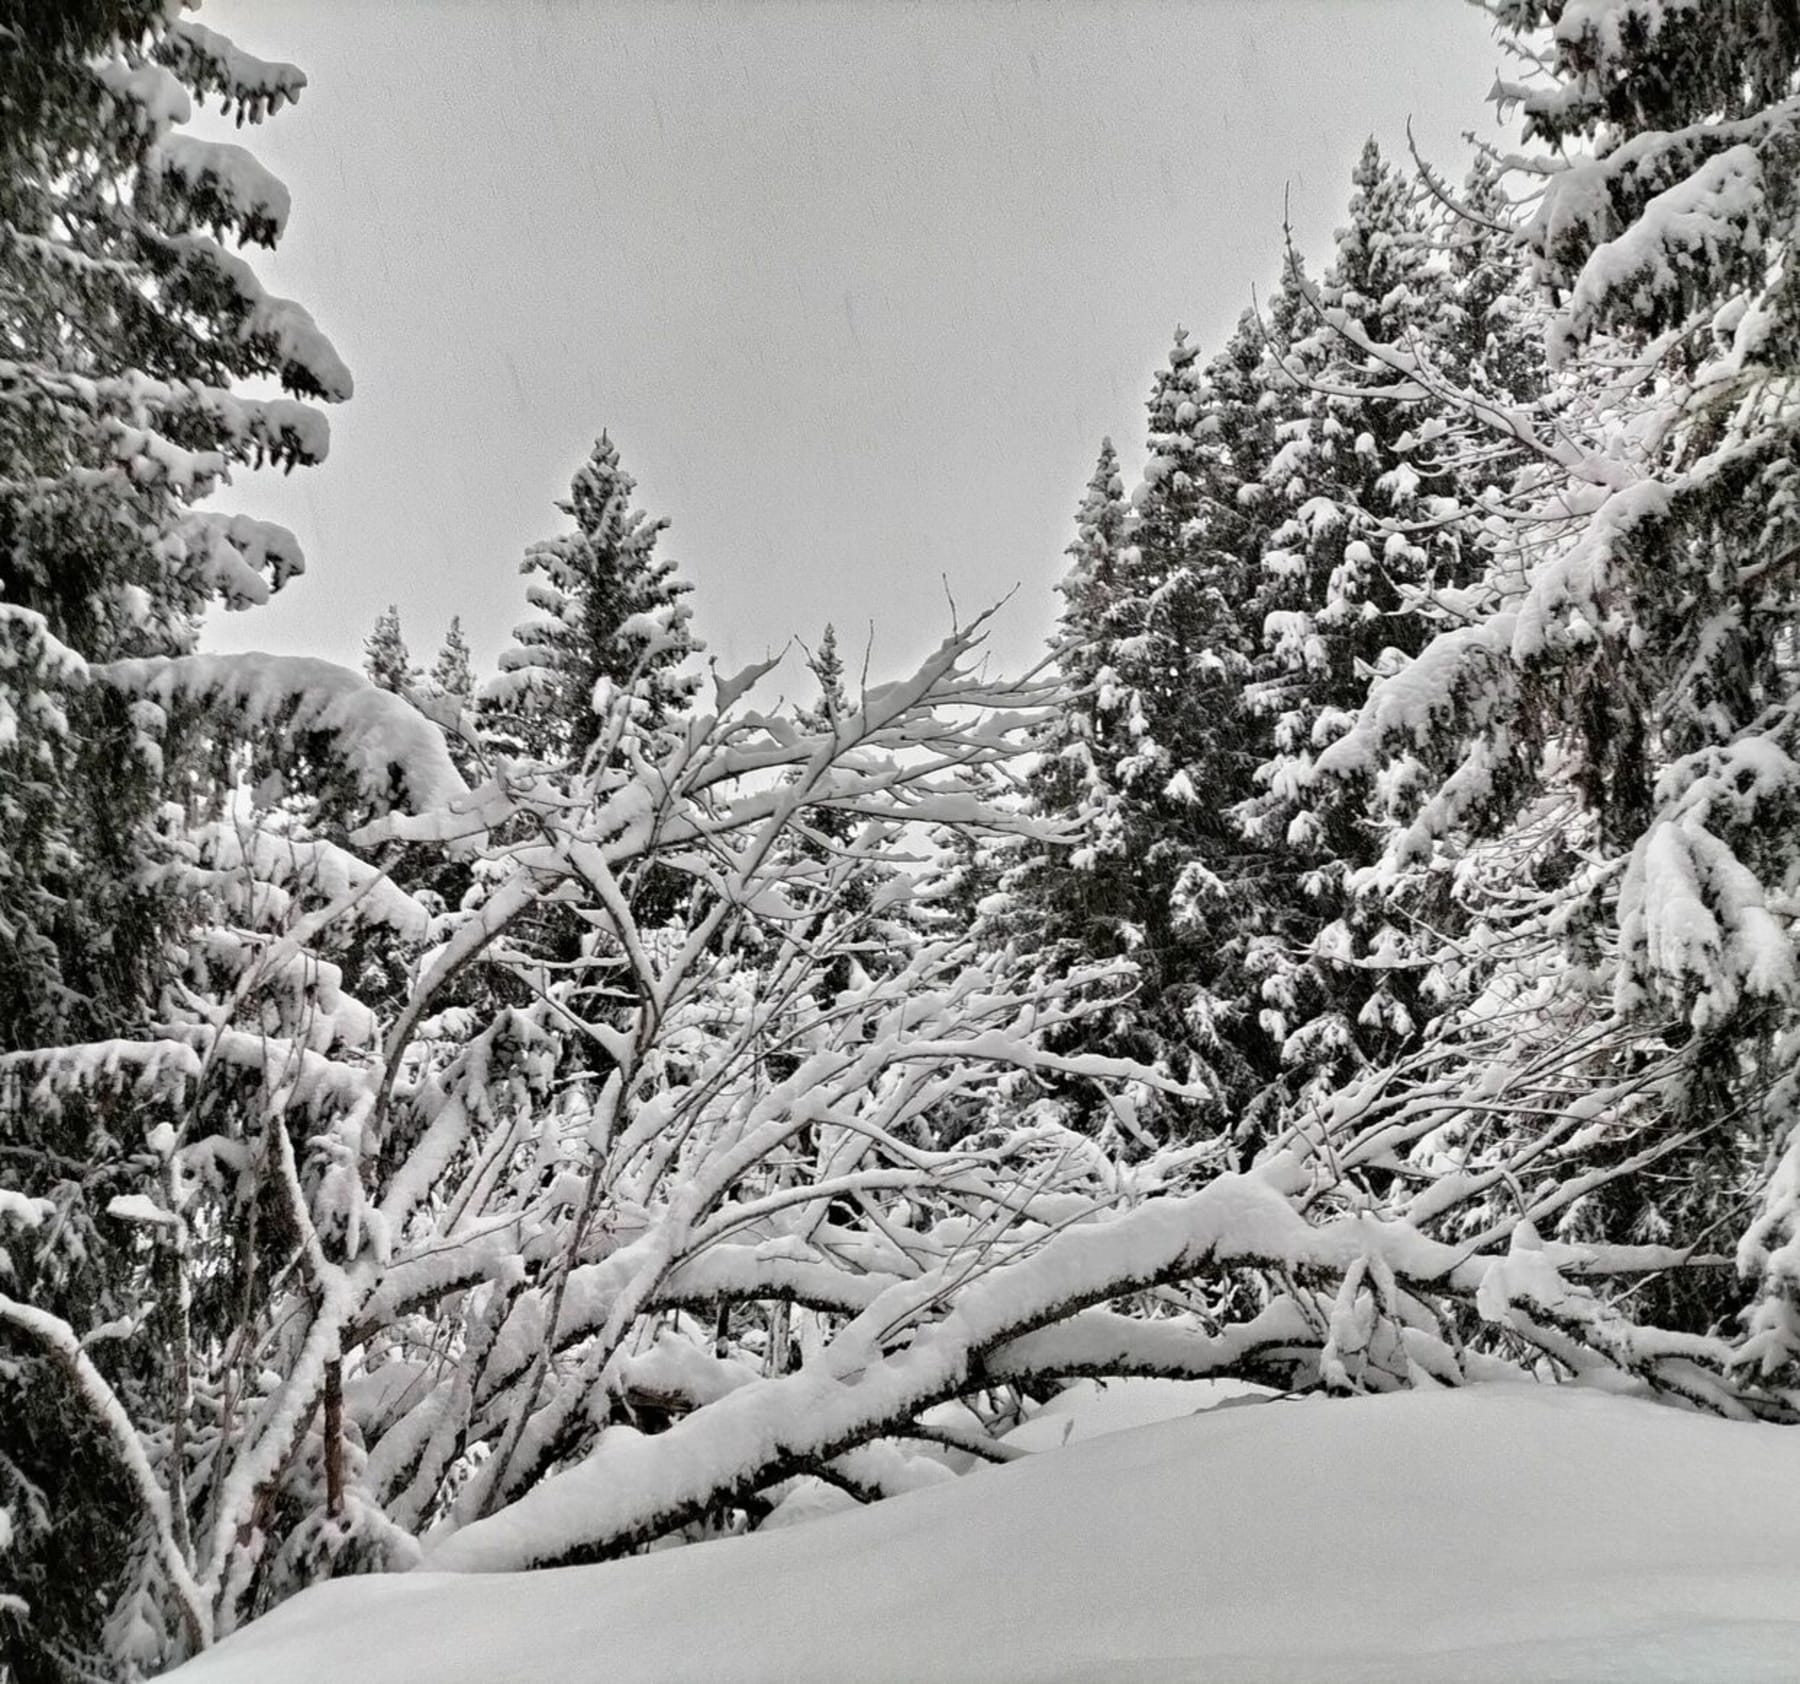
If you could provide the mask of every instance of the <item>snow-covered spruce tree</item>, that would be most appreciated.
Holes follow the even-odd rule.
[[[1151,987],[1186,1058],[1170,1068],[1217,1095],[1206,1117],[1190,1119],[1209,1129],[1242,1125],[1270,1076],[1269,1040],[1250,1011],[1243,963],[1260,924],[1260,863],[1232,815],[1263,755],[1267,729],[1246,694],[1259,635],[1250,605],[1261,510],[1241,496],[1255,439],[1243,427],[1262,423],[1221,384],[1237,372],[1229,353],[1205,363],[1180,345],[1152,393],[1144,481],[1133,490],[1128,542],[1135,561],[1118,630],[1113,681],[1126,705],[1131,741],[1119,768],[1125,810],[1139,821],[1126,844],[1126,859],[1137,858]]]
[[[443,726],[453,762],[466,778],[478,779],[480,722],[472,655],[459,617],[452,617],[440,650],[415,694],[420,707]]]
[[[1063,976],[1107,960],[1138,959],[1146,926],[1144,894],[1130,846],[1143,830],[1128,820],[1122,763],[1136,752],[1147,723],[1120,681],[1118,641],[1129,629],[1131,579],[1142,553],[1128,551],[1129,507],[1116,450],[1106,438],[1078,510],[1067,572],[1058,587],[1063,602],[1052,646],[1058,668],[1069,689],[1069,702],[1047,722],[1034,746],[1039,756],[1025,783],[1029,810],[1083,830],[1081,846],[1071,849],[1065,841],[1022,840],[992,865],[1003,869],[995,898],[980,909],[985,874],[969,840],[951,838],[957,874],[969,880],[959,900],[990,946],[1011,946],[1047,977]],[[1161,1003],[1147,992],[1163,978],[1153,969],[1131,996],[1117,1002],[1111,1022],[1084,1024],[1085,1034],[1100,1028],[1103,1044],[1168,1064],[1169,1031],[1156,1028]],[[1072,1119],[1090,1126],[1107,1115],[1098,1095],[1077,1083],[1065,1097]]]
[[[829,735],[855,714],[844,685],[844,669],[833,625],[827,624],[816,649],[809,654],[806,665],[819,691],[814,702],[796,713],[796,723],[804,730],[817,735]],[[821,863],[843,849],[858,828],[853,814],[823,809],[795,827],[794,845],[807,860]],[[860,876],[837,891],[862,909],[872,904],[876,885],[872,878]],[[821,979],[820,986],[835,993],[848,978],[842,960],[830,975]],[[805,891],[798,891],[798,904],[804,904]]]
[[[1421,176],[1440,202],[1434,229],[1448,256],[1448,282],[1438,293],[1440,312],[1421,337],[1434,369],[1458,392],[1479,394],[1490,404],[1526,407],[1545,398],[1545,309],[1533,267],[1520,261],[1516,208],[1507,193],[1501,165],[1490,152],[1479,151],[1459,189],[1449,192],[1428,169]],[[1520,442],[1485,426],[1461,404],[1433,404],[1426,417],[1432,433],[1447,441],[1437,449],[1415,429],[1411,446],[1416,467],[1435,492],[1440,479],[1449,479],[1464,502],[1493,501],[1489,487],[1509,487],[1513,474],[1530,464],[1533,454]],[[1464,574],[1475,577],[1480,569],[1465,564]]]
[[[1395,655],[1414,653],[1424,634],[1419,599],[1434,577],[1434,557],[1400,530],[1418,512],[1418,475],[1394,450],[1394,442],[1418,416],[1390,397],[1391,380],[1315,317],[1300,315],[1297,341],[1275,348],[1294,381],[1277,408],[1280,447],[1262,477],[1290,508],[1260,559],[1256,608],[1266,645],[1256,664],[1256,704],[1274,716],[1273,753],[1258,775],[1268,788],[1244,809],[1252,832],[1310,855],[1314,862],[1353,861],[1367,851],[1367,839],[1349,814],[1336,822],[1299,810],[1292,794],[1315,753],[1348,726],[1373,674]],[[1351,313],[1378,341],[1406,341],[1432,319],[1439,306],[1431,243],[1418,187],[1368,142],[1353,173],[1348,218],[1317,291],[1324,303]]]
[[[1657,1127],[1670,1144],[1693,1131],[1660,1174],[1623,1184],[1589,1220],[1730,1236],[1758,1301],[1745,1318],[1744,1376],[1776,1384],[1800,1379],[1800,1110],[1795,1087],[1797,985],[1790,904],[1800,873],[1794,848],[1793,726],[1800,690],[1791,637],[1800,518],[1800,24],[1783,8],[1738,8],[1718,18],[1675,4],[1650,9],[1635,29],[1608,15],[1553,19],[1550,87],[1520,88],[1529,136],[1565,141],[1588,135],[1597,154],[1550,178],[1530,231],[1534,252],[1563,296],[1550,336],[1551,357],[1593,364],[1596,384],[1620,350],[1667,384],[1646,403],[1622,393],[1601,412],[1616,421],[1592,441],[1610,454],[1624,440],[1638,475],[1607,478],[1579,541],[1535,579],[1513,650],[1559,668],[1581,762],[1575,778],[1608,852],[1624,863],[1615,913],[1620,962],[1614,1007],[1679,1050]],[[1661,1292],[1649,1307],[1711,1323],[1734,1306],[1727,1276],[1702,1276],[1711,1292]],[[1500,14],[1515,31],[1552,20],[1532,7]]]
[[[429,673],[430,680],[439,692],[465,710],[474,707],[475,683],[470,649],[461,625],[460,617],[452,616],[444,641]]]
[[[1075,852],[1027,847],[991,930],[1017,929],[1048,964],[1132,953],[1143,979],[1116,1027],[1142,1057],[1177,1055],[1221,1084],[1213,1123],[1242,1131],[1246,1140],[1407,1030],[1411,1019],[1392,982],[1405,945],[1382,917],[1363,930],[1347,895],[1346,873],[1379,846],[1354,799],[1323,800],[1304,780],[1313,755],[1351,721],[1373,675],[1419,647],[1430,623],[1429,595],[1468,569],[1450,476],[1442,461],[1414,466],[1415,432],[1438,439],[1423,389],[1397,405],[1393,372],[1358,353],[1325,319],[1348,306],[1378,339],[1457,334],[1456,367],[1493,350],[1493,253],[1445,255],[1442,231],[1428,223],[1422,191],[1369,146],[1357,168],[1349,218],[1321,287],[1291,259],[1266,315],[1248,312],[1223,352],[1203,365],[1183,339],[1152,399],[1151,464],[1128,509],[1109,450],[1088,491],[1066,582],[1060,658],[1079,699],[1048,739],[1031,790],[1039,809],[1086,822],[1094,842]]]
[[[1071,563],[1058,587],[1063,601],[1053,645],[1059,671],[1070,689],[1070,703],[1052,719],[1035,745],[1039,758],[1026,782],[1033,809],[1067,819],[1079,816],[1102,822],[1116,782],[1118,712],[1101,693],[1101,677],[1106,668],[1105,629],[1120,592],[1127,510],[1119,462],[1110,438],[1105,440],[1076,516],[1076,536],[1066,552]],[[1094,869],[1099,855],[1089,847],[1072,857],[1065,846],[1027,846],[1009,874],[1002,905],[994,911],[994,934],[1015,935],[1032,945],[1047,968],[1084,963],[1101,951],[1123,952],[1117,925],[1125,912],[1107,909],[1107,891],[1116,879]]]
[[[421,670],[412,661],[402,630],[397,607],[391,603],[378,617],[364,645],[364,670],[370,681],[379,688],[402,695],[417,687],[422,675]]]
[[[1119,1009],[1121,1044],[1213,1092],[1213,1104],[1164,1117],[1165,1102],[1150,1100],[1155,1131],[1225,1129],[1253,1141],[1269,1110],[1293,1014],[1279,1012],[1270,958],[1303,941],[1278,889],[1279,849],[1244,831],[1240,809],[1257,794],[1256,773],[1272,754],[1272,711],[1252,688],[1263,654],[1262,558],[1295,497],[1276,468],[1309,398],[1274,346],[1291,345],[1306,306],[1303,272],[1293,265],[1264,313],[1247,311],[1223,350],[1203,364],[1183,335],[1151,395],[1149,461],[1128,505],[1095,476],[1066,587],[1062,661],[1082,687],[1068,736],[1041,765],[1032,793],[1043,809],[1086,824],[1092,841],[1072,854],[1032,849],[1010,886],[1036,919],[1048,919],[1069,951],[1091,960],[1130,954],[1141,986]]]
[[[291,536],[273,526],[192,508],[235,463],[307,464],[323,454],[327,432],[317,411],[288,400],[253,402],[231,396],[235,379],[272,374],[303,396],[344,397],[349,378],[300,307],[265,295],[245,262],[213,236],[272,245],[286,216],[286,192],[241,149],[197,141],[179,132],[194,94],[214,94],[251,120],[288,102],[303,84],[296,70],[231,58],[227,44],[195,25],[164,26],[166,7],[123,2],[82,8],[28,7],[9,19],[0,191],[7,396],[0,441],[9,465],[0,499],[0,599],[5,609],[8,751],[41,771],[14,784],[6,809],[5,918],[14,935],[0,960],[0,1034],[14,1044],[68,1021],[94,1022],[140,999],[152,921],[109,899],[132,874],[123,854],[148,796],[126,765],[74,767],[73,760],[129,734],[120,703],[84,681],[79,662],[189,647],[198,613],[214,600],[239,608],[264,599],[300,564]],[[85,809],[80,789],[105,791],[100,811]]]
[[[636,481],[622,469],[617,448],[604,432],[558,507],[575,521],[576,531],[531,546],[521,565],[534,615],[514,630],[515,642],[500,657],[500,674],[483,689],[494,735],[541,762],[579,761],[597,739],[606,704],[595,692],[600,683],[634,694],[644,724],[653,731],[685,709],[698,688],[698,675],[682,669],[703,647],[689,630],[688,586],[677,577],[673,563],[655,553],[658,539],[669,523],[630,506]]]
[[[1241,610],[1249,595],[1246,532],[1257,518],[1240,498],[1240,456],[1260,423],[1217,388],[1233,374],[1226,357],[1209,367],[1181,333],[1149,399],[1149,454],[1142,483],[1126,503],[1110,450],[1104,453],[1081,510],[1058,638],[1059,659],[1080,687],[1068,724],[1048,738],[1031,795],[1041,811],[1084,824],[1087,840],[1069,857],[1030,848],[1010,877],[1000,921],[1053,968],[1068,961],[1129,958],[1140,978],[1136,992],[1118,1005],[1108,1044],[1213,1098],[1173,1109],[1152,1095],[1145,1125],[1160,1136],[1216,1129],[1241,1116],[1268,1081],[1266,1048],[1253,1019],[1245,1032],[1240,974],[1255,873],[1230,808],[1250,792],[1260,726],[1243,701],[1255,640]]]
[[[1373,679],[1414,657],[1445,616],[1444,604],[1476,575],[1483,549],[1478,519],[1489,491],[1504,488],[1516,464],[1505,450],[1452,454],[1444,444],[1467,433],[1460,414],[1362,348],[1361,340],[1405,348],[1450,379],[1521,385],[1535,362],[1521,343],[1517,254],[1505,232],[1437,212],[1424,183],[1385,161],[1371,140],[1354,169],[1347,219],[1321,281],[1288,305],[1289,340],[1271,348],[1279,367],[1270,392],[1280,446],[1262,471],[1270,507],[1286,511],[1265,540],[1254,612],[1264,634],[1250,689],[1253,705],[1269,715],[1274,731],[1255,794],[1238,809],[1248,836],[1266,852],[1263,928],[1249,955],[1265,1027],[1281,1041],[1282,1105],[1291,1111],[1329,1093],[1358,1068],[1400,1055],[1435,1004],[1418,990],[1429,969],[1414,937],[1419,912],[1441,923],[1441,906],[1400,908],[1382,896],[1352,894],[1354,874],[1380,856],[1382,836],[1356,792],[1310,782],[1313,760],[1352,724]],[[1472,185],[1491,210],[1486,171]]]
[[[159,1294],[175,1241],[114,1213],[162,1173],[148,1136],[156,1094],[56,1107],[41,1102],[18,1061],[43,1046],[132,1035],[165,1011],[195,917],[167,872],[195,772],[181,715],[134,686],[132,661],[186,656],[205,607],[258,604],[301,566],[297,546],[283,529],[196,506],[239,464],[317,462],[328,444],[324,417],[303,401],[239,396],[239,381],[267,377],[302,399],[347,397],[350,377],[300,306],[268,295],[234,245],[273,245],[287,215],[287,193],[243,148],[198,140],[182,132],[195,98],[215,98],[242,121],[256,122],[298,97],[304,79],[147,0],[97,0],[80,6],[8,4],[0,15],[0,665],[0,1054],[0,1217],[7,1264],[0,1301],[0,1495],[12,1541],[0,1561],[2,1670],[28,1680],[110,1674],[136,1641],[122,1591],[141,1558],[142,1458],[79,1402],[88,1375],[103,1374],[139,1421],[181,1438],[178,1303]],[[119,1613],[122,1645],[103,1662],[100,1623]]]
[[[810,730],[817,731],[827,729],[849,716],[852,710],[844,679],[845,669],[834,626],[828,622],[821,634],[817,648],[808,655],[807,666],[818,687],[818,696],[813,704],[799,713],[797,721]]]
[[[532,545],[521,564],[533,615],[514,629],[514,643],[500,653],[498,674],[479,688],[480,735],[513,781],[539,777],[563,784],[579,777],[597,745],[615,693],[629,697],[637,729],[612,743],[611,754],[638,753],[687,708],[701,681],[691,665],[704,646],[691,632],[690,586],[679,578],[671,561],[657,553],[657,541],[669,523],[631,506],[635,480],[621,467],[618,449],[604,432],[572,482],[570,496],[556,505],[575,522],[575,531]],[[519,933],[550,966],[574,961],[585,935],[563,910],[545,904]],[[673,923],[681,918],[680,884],[666,874],[650,873],[638,885],[647,899],[637,911],[649,923]]]
[[[1505,5],[1490,8],[1535,70],[1503,93],[1524,108],[1528,136],[1562,148],[1515,166],[1536,176],[1537,203],[1524,237],[1552,298],[1553,417],[1462,390],[1465,411],[1533,455],[1536,493],[1455,628],[1374,691],[1356,729],[1320,756],[1320,773],[1366,772],[1400,751],[1415,761],[1386,868],[1448,849],[1529,860],[1545,843],[1581,846],[1513,888],[1515,923],[1539,958],[1500,1012],[1491,991],[1461,1026],[1481,1067],[1482,1106],[1465,1108],[1432,1167],[1441,1178],[1509,1187],[1509,1221],[1569,1238],[1669,1240],[1686,1261],[1633,1290],[1628,1313],[1674,1324],[1766,1409],[1793,1407],[1800,1286],[1800,1146],[1795,1125],[1794,790],[1793,558],[1800,548],[1796,437],[1800,294],[1795,288],[1800,29],[1779,10],[1659,4]],[[1432,1107],[1411,1103],[1412,1124],[1387,1136],[1397,1150]],[[1743,1285],[1718,1264],[1735,1247]]]

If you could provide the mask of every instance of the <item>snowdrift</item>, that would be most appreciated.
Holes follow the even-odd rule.
[[[430,1574],[339,1581],[308,1592],[173,1675],[183,1684],[538,1684],[979,1682],[983,1684],[1173,1684],[1177,1681],[1617,1681],[1796,1680],[1800,1670],[1800,1430],[1730,1423],[1590,1390],[1509,1385],[1342,1401],[1244,1398],[1183,1418],[1085,1438],[1080,1408],[1026,1440],[1058,1447],[918,1493],[806,1525],[589,1567],[489,1576]],[[1117,1422],[1174,1407],[1167,1388],[1134,1409],[1101,1394],[1099,1412]]]

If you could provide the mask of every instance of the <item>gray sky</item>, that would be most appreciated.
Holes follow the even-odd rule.
[[[566,526],[552,504],[604,426],[639,482],[638,502],[675,522],[662,544],[695,586],[697,626],[726,667],[836,622],[848,654],[874,638],[873,670],[890,673],[947,628],[946,582],[964,616],[1019,586],[992,643],[1006,666],[1034,659],[1052,622],[1074,507],[1104,433],[1140,461],[1144,395],[1179,320],[1209,349],[1278,267],[1285,188],[1302,250],[1317,257],[1340,217],[1357,148],[1370,132],[1399,153],[1409,114],[1425,150],[1460,173],[1463,130],[1499,135],[1483,97],[1498,61],[1480,12],[1451,0],[1206,0],[1193,4],[698,3],[208,0],[201,19],[261,56],[294,59],[312,80],[303,101],[246,138],[295,194],[287,240],[258,272],[311,310],[354,370],[358,395],[334,412],[331,462],[305,475],[245,477],[219,500],[294,527],[310,566],[269,608],[215,621],[212,646],[303,651],[353,663],[380,607],[394,600],[416,658],[429,659],[454,612],[486,664],[522,611],[522,548]]]

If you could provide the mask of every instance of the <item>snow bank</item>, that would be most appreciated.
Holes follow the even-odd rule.
[[[930,1489],[786,1530],[586,1567],[484,1578],[426,1574],[339,1581],[305,1594],[174,1675],[185,1684],[310,1684],[319,1679],[407,1684],[581,1684],[982,1680],[981,1684],[1313,1680],[1439,1683],[1514,1680],[1792,1680],[1800,1650],[1800,1510],[1778,1494],[1800,1488],[1800,1432],[1701,1417],[1594,1391],[1517,1385],[1350,1400],[1243,1402],[1049,1450]]]

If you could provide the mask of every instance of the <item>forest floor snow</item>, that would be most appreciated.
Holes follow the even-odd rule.
[[[1737,1424],[1576,1387],[1498,1385],[1350,1400],[1281,1400],[1164,1381],[1084,1386],[1020,1431],[1031,1456],[866,1508],[778,1530],[587,1567],[479,1577],[427,1573],[336,1581],[300,1596],[173,1675],[183,1684],[751,1684],[1167,1684],[1331,1680],[1333,1684],[1473,1684],[1477,1681],[1752,1681],[1800,1679],[1800,1429]]]

